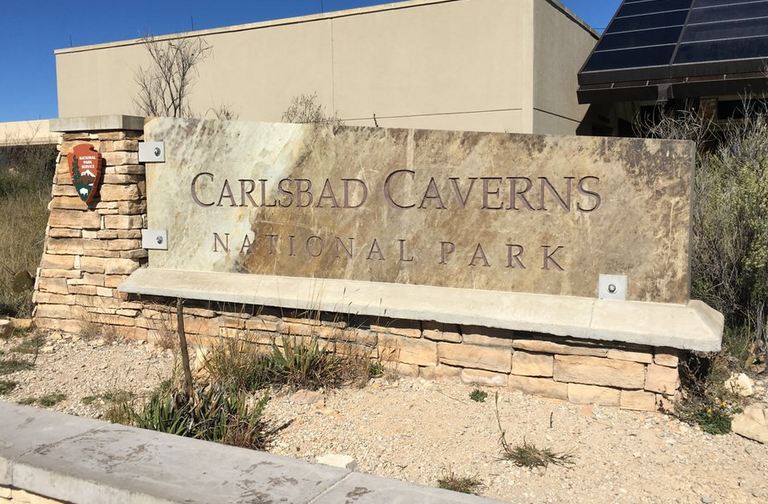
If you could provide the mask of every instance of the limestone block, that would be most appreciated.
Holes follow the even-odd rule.
[[[136,239],[141,240],[141,229],[134,229],[132,230],[116,230],[117,234],[117,238],[122,239]]]
[[[645,366],[640,363],[585,356],[556,355],[554,366],[554,380],[561,382],[600,385],[629,389],[642,389],[645,381]]]
[[[620,407],[624,409],[642,411],[657,411],[656,395],[653,393],[642,391],[636,391],[622,390],[620,397]]]
[[[462,372],[462,368],[454,367],[443,365],[436,366],[420,367],[419,377],[429,380],[438,380],[460,376]]]
[[[79,197],[55,196],[51,201],[49,207],[51,209],[78,210],[86,210],[87,208],[86,203]]]
[[[96,290],[96,286],[91,285],[77,284],[69,284],[68,288],[70,293],[74,295],[79,295],[92,297],[97,296]]]
[[[47,253],[52,254],[79,255],[84,255],[84,245],[85,241],[81,239],[69,238],[48,238],[45,249]]]
[[[48,237],[55,238],[77,238],[81,237],[83,232],[79,229],[63,228],[50,228],[48,231]]]
[[[112,152],[107,152],[101,153],[107,165],[115,166],[120,165],[134,164],[138,163],[138,152],[131,152],[116,151]]]
[[[539,354],[535,354],[522,351],[515,351],[512,356],[512,366],[511,373],[517,375],[529,376],[552,377],[553,375],[554,357],[551,355]]]
[[[72,279],[77,279],[81,277],[81,272],[78,270],[69,270],[47,269],[40,269],[38,276],[41,278],[49,278]]]
[[[81,320],[70,320],[51,318],[46,318],[36,314],[35,321],[35,325],[38,329],[59,331],[70,334],[77,334],[81,333],[85,322]]]
[[[48,304],[71,305],[75,303],[75,299],[74,296],[61,294],[55,294],[44,292],[35,292],[34,302],[37,304]]]
[[[438,353],[440,363],[449,365],[507,373],[511,372],[511,356],[512,352],[508,349],[499,347],[484,347],[464,344],[438,343]]]
[[[135,320],[131,317],[126,317],[118,315],[100,314],[94,314],[90,316],[93,323],[108,325],[125,326],[135,326]]]
[[[616,389],[598,386],[568,383],[568,400],[576,404],[592,404],[608,406],[620,406],[620,391]]]
[[[105,274],[106,265],[108,260],[104,258],[98,257],[83,256],[80,261],[80,269],[84,272],[95,274]]]
[[[469,344],[483,346],[494,346],[499,347],[512,348],[513,342],[510,336],[511,332],[475,326],[462,326],[463,342]]]
[[[647,374],[645,382],[645,390],[669,395],[674,395],[679,387],[680,383],[679,378],[679,374],[677,368],[673,368],[652,364],[647,367]]]
[[[135,215],[109,215],[105,217],[105,227],[108,229],[140,229],[143,225],[143,217]]]
[[[148,257],[148,252],[143,249],[133,249],[135,250],[119,251],[119,257],[123,259],[139,260],[144,259]]]
[[[423,336],[428,339],[436,341],[443,341],[457,343],[462,343],[462,337],[459,331],[459,327],[455,325],[430,322],[423,322]]]
[[[65,305],[42,304],[37,307],[36,316],[40,317],[58,319],[79,319],[83,312],[80,307]]]
[[[514,375],[510,375],[508,384],[509,388],[520,391],[524,393],[534,395],[564,400],[568,400],[568,384],[556,382],[552,379],[520,376]]]
[[[649,364],[653,362],[654,357],[652,353],[636,351],[629,351],[613,349],[609,349],[607,355],[609,359],[623,360],[641,363]]]
[[[79,198],[79,196],[76,190],[73,185],[68,185],[57,183],[52,186],[52,196],[63,196]]]
[[[115,239],[106,241],[106,246],[108,250],[121,250],[119,251],[127,250],[140,249],[142,244],[140,240],[130,239]],[[105,218],[109,219],[110,217]]]
[[[460,376],[463,383],[468,384],[474,384],[486,386],[503,387],[508,385],[508,374],[500,373],[468,368],[464,368],[461,372]]]
[[[101,226],[100,216],[92,211],[81,211],[73,210],[53,209],[50,214],[49,219],[49,226],[61,228],[90,229],[99,229]]]
[[[113,151],[121,151],[138,152],[138,140],[131,139],[129,140],[117,140],[113,142],[112,147]]]
[[[564,355],[579,355],[584,356],[607,357],[608,349],[604,348],[575,344],[552,342],[554,341],[531,339],[515,339],[512,345],[514,349],[524,350],[532,352],[557,354]]]
[[[109,275],[120,274],[124,274],[126,275],[131,273],[140,267],[139,263],[133,260],[127,259],[111,259],[106,262],[104,272]]]
[[[409,364],[401,362],[397,362],[382,360],[382,366],[388,371],[400,376],[417,377],[419,376],[420,369],[418,365]]]
[[[116,288],[120,284],[127,278],[126,275],[118,274],[112,275],[105,275],[104,286],[107,287]]]
[[[316,463],[337,467],[354,471],[357,469],[358,465],[354,458],[346,455],[332,454],[327,454],[316,458]]]
[[[96,291],[97,296],[108,297],[113,297],[114,291],[113,289],[104,287],[98,287],[97,286]]]
[[[383,361],[397,361],[408,364],[419,366],[433,366],[437,365],[437,343],[420,338],[415,338],[381,333],[378,336],[378,347]],[[415,375],[418,376],[418,368]]]
[[[345,329],[339,334],[335,336],[335,339],[342,341],[355,342],[362,345],[372,346],[374,347],[378,345],[378,333],[363,329],[353,328],[350,327]]]
[[[100,190],[101,201],[132,201],[140,199],[144,196],[137,185],[126,185],[104,184]],[[71,191],[61,191],[66,195],[71,195],[75,192],[73,187]]]
[[[768,405],[758,405],[745,408],[744,412],[735,416],[732,423],[732,430],[737,434],[747,438],[764,444],[768,444]]]
[[[145,175],[146,169],[144,165],[120,165],[116,166],[106,166],[105,174],[132,175]]]
[[[38,289],[42,292],[48,292],[58,294],[68,294],[67,284],[65,278],[40,278],[38,281]]]
[[[370,324],[370,330],[375,332],[392,334],[414,338],[420,338],[422,333],[420,321],[413,321],[392,319],[385,324],[378,325],[374,324]]]
[[[280,323],[276,317],[264,316],[258,316],[258,315],[248,320],[244,323],[247,330],[254,330],[272,332],[278,331]]]
[[[659,348],[656,352],[654,359],[654,363],[662,366],[671,367],[677,367],[679,363],[679,359],[677,350],[670,348]]]
[[[53,269],[70,270],[74,268],[74,262],[75,256],[65,255],[59,255],[43,254],[40,265],[41,268]]]

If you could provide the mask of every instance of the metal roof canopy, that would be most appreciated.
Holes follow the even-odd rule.
[[[738,94],[746,91],[759,92],[768,90],[768,78],[764,75],[768,56],[768,0],[624,0],[592,53],[579,73],[579,102],[584,103],[641,100],[663,100],[708,95]]]

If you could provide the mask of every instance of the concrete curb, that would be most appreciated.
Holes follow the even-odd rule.
[[[53,499],[83,504],[124,503],[158,504],[179,503],[283,503],[334,504],[345,502],[360,504],[446,503],[451,504],[492,504],[497,501],[372,476],[332,467],[312,464],[263,452],[237,448],[52,412],[0,401],[0,485],[15,487]]]

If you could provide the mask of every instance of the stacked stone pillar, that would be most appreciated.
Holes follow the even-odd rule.
[[[121,336],[142,337],[135,329],[135,318],[142,306],[119,294],[116,288],[128,275],[146,263],[147,251],[142,248],[141,237],[146,211],[144,166],[138,163],[138,144],[142,137],[142,129],[124,129],[122,119],[116,128],[97,131],[64,132],[58,147],[59,151],[49,207],[50,213],[43,254],[35,287],[35,322],[38,328],[81,334],[107,326],[111,332]],[[79,143],[90,143],[102,155],[104,166],[103,183],[98,197],[90,208],[79,197],[73,185],[67,161],[67,154]]]

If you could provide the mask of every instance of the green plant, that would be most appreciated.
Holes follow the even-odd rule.
[[[751,364],[759,352],[768,355],[768,107],[764,103],[745,99],[741,110],[743,117],[715,125],[710,117],[692,110],[662,110],[651,124],[640,124],[640,133],[650,137],[693,140],[696,144],[698,155],[692,190],[691,259],[692,297],[702,300],[725,315],[727,329],[724,336],[724,348],[738,356],[742,366]]]
[[[542,449],[528,443],[524,440],[522,444],[511,447],[504,440],[502,443],[504,451],[503,458],[511,461],[520,467],[533,468],[541,467],[546,468],[551,464],[555,465],[568,466],[572,465],[574,458],[572,454],[568,453],[557,453],[549,448]]]
[[[214,384],[196,387],[191,397],[183,388],[165,382],[152,395],[147,402],[138,412],[134,407],[133,403],[128,401],[117,403],[109,416],[105,415],[110,421],[116,421],[141,428],[253,449],[265,449],[274,431],[269,429],[269,425],[263,418],[263,412],[270,397],[265,396],[257,400],[246,394],[228,387]]]
[[[268,385],[272,381],[273,367],[271,358],[253,342],[247,339],[231,339],[227,338],[217,341],[205,355],[203,363],[203,368],[213,382],[232,387],[238,390],[250,391],[260,389]]]
[[[384,367],[382,363],[375,360],[370,362],[368,370],[368,378],[372,379],[373,378],[378,378],[384,375]]]
[[[444,489],[467,494],[477,494],[483,485],[481,481],[474,477],[462,477],[455,475],[453,471],[448,471],[442,478],[438,479],[438,487]]]
[[[5,375],[13,373],[30,369],[34,366],[32,363],[26,361],[15,359],[8,359],[4,360],[0,360],[0,375]]]
[[[730,432],[733,416],[741,411],[743,399],[726,388],[724,383],[730,375],[733,364],[733,358],[729,353],[723,352],[712,356],[708,355],[692,354],[682,361],[680,366],[681,380],[684,389],[684,393],[681,400],[676,403],[673,414],[686,423],[693,425],[699,425],[703,431],[712,434],[726,434]]]
[[[500,441],[502,448],[502,458],[513,462],[520,467],[533,468],[547,468],[550,464],[564,466],[571,466],[574,462],[574,455],[571,453],[559,453],[549,448],[542,449],[530,444],[524,439],[522,444],[511,446],[506,438],[506,434],[501,423],[498,401],[499,397],[497,392],[495,398],[496,417],[498,426],[500,433]]]
[[[11,392],[17,387],[18,383],[14,381],[6,380],[0,380],[0,395],[3,395]]]
[[[311,338],[307,340],[299,338],[282,337],[282,348],[273,342],[271,360],[273,364],[272,374],[276,383],[283,384],[295,389],[314,389],[337,386],[344,382],[346,377],[344,361],[342,357],[320,348],[320,344],[318,338]]]
[[[67,394],[57,393],[50,393],[52,394],[47,394],[38,398],[37,401],[38,404],[44,407],[51,407],[63,401],[67,398]]]
[[[485,401],[487,397],[487,393],[478,389],[474,389],[470,394],[470,399],[476,402],[485,402]]]

